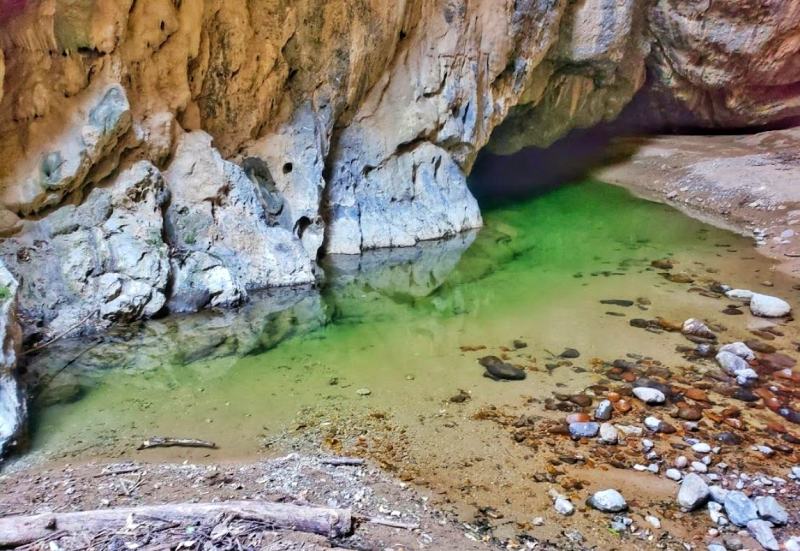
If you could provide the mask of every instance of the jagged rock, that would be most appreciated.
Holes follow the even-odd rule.
[[[770,523],[766,521],[756,519],[748,522],[746,526],[748,531],[761,545],[765,549],[772,551],[780,551],[780,546],[772,531]]]
[[[688,335],[711,339],[716,339],[716,335],[712,332],[706,324],[701,321],[694,318],[689,318],[683,322],[681,330],[683,334]]]
[[[148,162],[142,161],[123,172],[107,187],[95,188],[80,205],[65,205],[38,222],[28,222],[22,234],[0,243],[0,253],[9,270],[21,281],[19,296],[20,315],[26,319],[29,331],[35,328],[44,336],[60,334],[68,330],[82,330],[91,327],[107,327],[111,323],[151,317],[164,307],[169,268],[166,245],[162,241],[163,220],[161,208],[166,200],[163,180],[157,169]]]
[[[27,419],[27,405],[24,393],[18,380],[16,372],[19,348],[21,344],[21,333],[17,317],[17,295],[18,285],[12,275],[0,263],[0,459],[5,456],[9,449],[18,444],[24,430]]]
[[[693,510],[703,505],[708,501],[710,493],[708,486],[700,476],[694,473],[689,473],[683,479],[677,497],[677,501],[681,508],[687,511]]]
[[[724,372],[732,376],[738,376],[739,373],[747,373],[751,369],[748,363],[741,357],[729,351],[720,351],[716,356],[716,360]]]
[[[657,389],[648,387],[641,386],[633,389],[633,394],[640,400],[649,405],[661,404],[665,402],[666,398],[663,392]]]
[[[180,139],[174,158],[164,175],[172,198],[166,212],[166,236],[174,251],[172,262],[174,283],[169,308],[175,311],[193,311],[203,307],[237,304],[250,291],[272,287],[314,283],[315,279],[314,265],[298,239],[289,231],[277,225],[270,225],[266,200],[254,181],[239,166],[224,160],[211,145],[211,137],[206,133],[198,131],[182,135]]]
[[[789,519],[787,511],[784,508],[773,496],[760,496],[755,499],[755,503],[757,508],[759,517],[776,525],[783,525],[787,523]]]
[[[754,502],[742,492],[738,491],[730,491],[726,496],[723,504],[725,508],[727,516],[732,523],[742,527],[746,526],[750,521],[758,518],[758,512]]]

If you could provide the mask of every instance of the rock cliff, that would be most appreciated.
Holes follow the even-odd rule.
[[[0,0],[0,237],[0,257],[19,282],[19,315],[27,340],[46,339],[75,329],[88,330],[161,313],[240,304],[257,288],[315,283],[323,275],[316,262],[321,252],[354,254],[372,248],[407,246],[481,226],[480,210],[464,183],[479,150],[488,143],[495,152],[511,152],[529,145],[547,145],[570,130],[614,118],[645,83],[658,105],[673,105],[660,115],[665,121],[707,126],[738,126],[773,122],[800,113],[800,2],[722,2],[704,5],[683,0],[409,0],[391,3],[378,0]]]

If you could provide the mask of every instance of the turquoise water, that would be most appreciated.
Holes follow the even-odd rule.
[[[30,459],[51,460],[105,457],[216,459],[254,457],[275,451],[272,442],[290,442],[309,418],[353,425],[379,410],[403,434],[409,454],[434,465],[437,453],[459,458],[472,452],[462,436],[443,440],[434,423],[419,421],[448,415],[448,398],[462,388],[474,397],[467,409],[518,401],[520,395],[543,396],[556,389],[580,388],[593,382],[591,373],[572,371],[549,374],[541,368],[550,353],[568,346],[581,350],[582,363],[593,357],[612,358],[631,352],[677,361],[673,346],[662,337],[628,327],[628,318],[661,316],[678,321],[702,312],[719,315],[720,303],[687,291],[689,286],[668,282],[649,266],[652,259],[671,257],[678,262],[676,270],[690,272],[701,282],[716,279],[754,288],[771,276],[769,264],[755,256],[748,240],[694,221],[665,206],[637,199],[620,189],[592,181],[564,187],[527,201],[484,208],[485,227],[479,233],[409,249],[325,260],[329,283],[321,290],[300,290],[263,295],[241,310],[172,318],[122,330],[99,341],[62,342],[35,361],[30,370],[49,381],[35,404]],[[516,338],[529,344],[514,359],[532,370],[525,382],[500,384],[484,379],[476,358],[487,353],[501,353]],[[215,441],[220,449],[212,452],[182,449],[136,452],[139,441],[153,435],[194,437]],[[599,304],[607,298],[648,299],[647,311]],[[478,443],[484,430],[464,416],[459,421]]]

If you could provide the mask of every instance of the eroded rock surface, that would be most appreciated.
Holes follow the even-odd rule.
[[[18,444],[17,440],[21,435],[27,419],[27,407],[23,391],[17,379],[16,372],[19,348],[21,344],[21,334],[19,325],[16,315],[16,294],[18,286],[12,275],[0,265],[0,458],[6,454],[10,448]]]

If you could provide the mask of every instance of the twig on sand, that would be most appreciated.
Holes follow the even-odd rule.
[[[140,446],[136,449],[140,450],[163,447],[189,447],[200,448],[217,449],[217,445],[213,442],[204,440],[187,438],[159,437],[151,437],[151,438],[144,440]]]
[[[421,528],[418,523],[405,523],[391,519],[387,519],[378,517],[358,517],[357,520],[368,522],[374,524],[390,527],[408,530],[413,530]]]
[[[338,466],[361,466],[365,463],[364,459],[353,457],[342,457],[329,457],[321,459],[321,463],[325,465]]]

